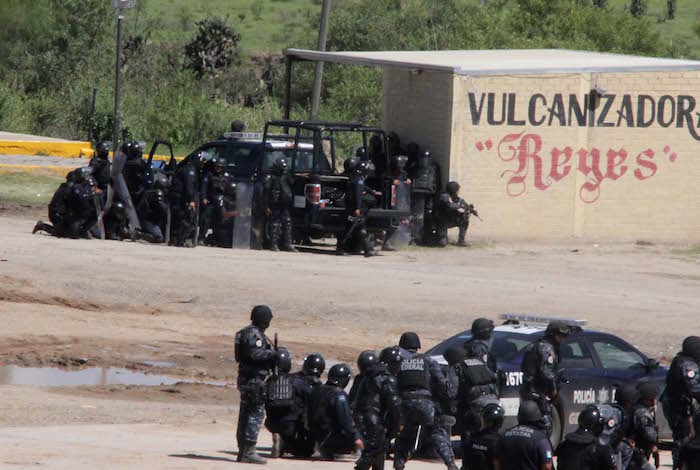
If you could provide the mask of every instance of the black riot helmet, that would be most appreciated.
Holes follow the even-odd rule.
[[[598,407],[594,405],[589,405],[583,409],[579,415],[578,420],[579,428],[585,432],[592,434],[597,438],[602,432],[605,425],[604,420]]]
[[[355,157],[350,157],[344,161],[344,169],[346,174],[355,174],[357,171],[357,169],[361,160],[359,158]]]
[[[127,211],[126,207],[124,203],[120,201],[115,201],[109,210],[110,218],[119,225],[121,225],[125,223],[127,219]]]
[[[624,407],[631,406],[636,403],[639,399],[639,391],[635,385],[629,384],[620,389],[615,392],[615,399],[616,403]]]
[[[566,337],[570,334],[571,330],[570,326],[564,322],[559,320],[552,320],[548,325],[545,331],[545,336],[553,337],[558,335],[559,336]]]
[[[227,165],[226,159],[222,157],[217,156],[213,158],[212,157],[211,164],[215,172],[219,175],[224,173],[226,168],[226,163]]]
[[[122,145],[120,150],[126,155],[128,160],[132,160],[141,159],[143,154],[142,148],[139,142],[135,141],[125,142]]]
[[[287,169],[287,162],[285,158],[280,157],[275,160],[272,165],[272,172],[277,175],[282,175]]]
[[[394,155],[392,158],[391,162],[391,166],[394,171],[396,171],[403,172],[408,162],[408,157],[401,155]]]
[[[504,422],[505,415],[505,411],[503,407],[499,404],[493,403],[488,404],[482,409],[481,416],[484,428],[497,432],[502,426]]]
[[[518,414],[518,423],[522,425],[530,425],[539,426],[544,424],[542,414],[537,404],[533,401],[529,400],[525,400],[520,403]]]
[[[104,141],[101,141],[96,145],[95,154],[96,157],[102,159],[108,159],[109,153],[109,151],[111,147],[111,142],[102,140]]]
[[[345,363],[341,363],[333,366],[329,370],[327,383],[333,385],[337,386],[343,389],[347,386],[349,382],[352,377],[352,373],[349,367]]]
[[[393,373],[397,373],[400,366],[402,360],[400,350],[398,347],[394,346],[395,347],[388,347],[382,350],[379,357],[380,362],[384,364],[388,367],[389,371]]]
[[[399,343],[399,347],[408,350],[416,350],[421,348],[420,340],[418,335],[414,332],[406,332],[402,334]]]
[[[471,328],[472,337],[476,339],[489,340],[494,329],[494,325],[493,321],[485,318],[479,318],[473,321]]]
[[[165,191],[168,189],[169,185],[168,177],[164,173],[158,172],[153,175],[153,188]]]
[[[452,196],[456,196],[458,193],[461,187],[458,182],[454,181],[452,181],[447,183],[446,188],[447,193]]]
[[[361,160],[365,160],[366,158],[366,152],[365,148],[361,146],[362,147],[358,147],[355,153],[355,157],[360,159]]]
[[[639,401],[648,405],[651,405],[657,397],[659,392],[657,387],[654,383],[646,382],[638,386],[639,394]]]
[[[291,369],[292,365],[292,360],[291,353],[285,348],[280,347],[278,350],[278,355],[277,364],[279,373],[284,374],[289,373]]]
[[[682,348],[682,352],[683,354],[692,358],[699,362],[700,362],[700,337],[696,336],[689,336],[683,341]]]
[[[421,168],[426,168],[429,166],[432,159],[431,154],[431,152],[427,150],[419,154],[418,161],[418,166]]]
[[[322,355],[317,353],[312,353],[307,356],[304,361],[302,369],[304,375],[309,375],[317,377],[317,378],[321,376],[325,369],[325,361]]]
[[[455,345],[457,346],[452,346],[447,349],[443,355],[449,366],[453,366],[463,361],[466,357],[466,351],[461,345]]]
[[[245,125],[242,121],[238,120],[234,120],[231,124],[231,132],[243,132],[245,129]]]
[[[378,363],[379,359],[374,351],[370,350],[366,350],[361,353],[358,357],[357,362],[358,368],[361,373],[363,373]]]
[[[369,174],[370,170],[370,163],[364,160],[359,162],[357,169],[357,173],[362,176],[365,177]]]
[[[268,328],[273,317],[272,311],[268,306],[264,305],[257,305],[252,309],[251,316],[251,320],[254,325],[263,330]]]

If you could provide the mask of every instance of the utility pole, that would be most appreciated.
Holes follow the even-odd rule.
[[[315,64],[315,72],[313,85],[311,109],[311,120],[317,120],[318,116],[320,101],[324,62],[318,60]],[[322,8],[321,19],[317,50],[323,52],[326,50],[327,37],[329,17],[331,5],[331,0],[324,0]]]
[[[112,5],[117,11],[117,43],[115,71],[114,115],[113,136],[113,155],[115,155],[119,147],[120,108],[120,91],[121,69],[122,43],[122,25],[124,17],[122,10],[136,7],[136,0],[112,0]]]

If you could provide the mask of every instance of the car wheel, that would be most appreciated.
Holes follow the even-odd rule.
[[[558,407],[554,406],[552,409],[552,414],[551,418],[552,422],[552,430],[550,435],[550,439],[553,450],[557,448],[562,439],[562,435],[563,425],[560,412]]]

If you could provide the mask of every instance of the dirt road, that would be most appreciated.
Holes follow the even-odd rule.
[[[621,245],[561,244],[552,246],[479,244],[473,249],[416,249],[366,260],[361,257],[338,258],[330,255],[332,248],[319,247],[316,253],[285,254],[205,248],[182,249],[138,243],[56,239],[30,233],[34,220],[0,216],[0,361],[6,364],[82,369],[89,367],[120,367],[135,371],[152,371],[183,379],[235,382],[232,334],[248,321],[250,308],[257,303],[268,303],[276,314],[270,332],[279,332],[281,343],[289,346],[296,361],[317,350],[332,360],[353,362],[360,350],[394,344],[403,330],[418,331],[426,348],[449,335],[468,328],[474,318],[510,311],[588,319],[592,328],[611,331],[627,339],[653,357],[669,360],[687,334],[700,332],[700,258],[683,247]],[[0,407],[0,466],[80,468],[141,466],[151,468],[212,468],[229,463],[234,446],[233,437],[237,399],[233,388],[188,384],[153,387],[122,385],[51,388],[1,385],[4,402]],[[276,468],[306,468],[305,462],[285,462]],[[332,467],[351,468],[350,462]]]

